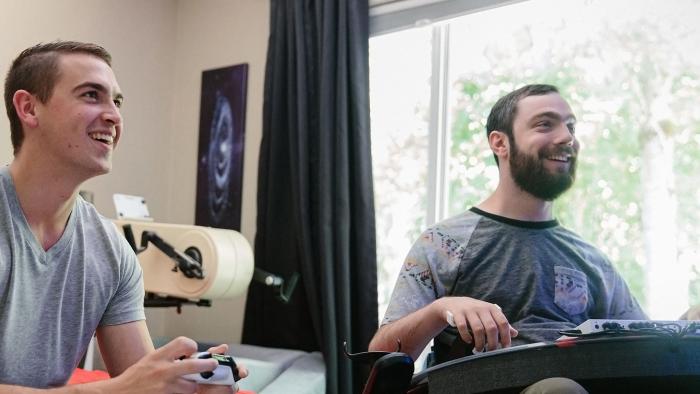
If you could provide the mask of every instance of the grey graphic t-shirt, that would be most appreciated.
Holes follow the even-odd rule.
[[[444,296],[465,296],[498,304],[512,325],[519,330],[519,336],[513,340],[514,345],[553,340],[559,337],[558,330],[569,329],[591,318],[640,319],[647,318],[625,283],[608,260],[599,250],[559,224],[556,220],[541,222],[525,222],[502,217],[473,208],[458,216],[445,220],[426,230],[414,244],[405,261],[398,278],[382,325],[395,321]]]

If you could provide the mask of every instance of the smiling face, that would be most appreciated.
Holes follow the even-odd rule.
[[[123,98],[112,69],[100,58],[87,54],[62,54],[58,61],[59,77],[50,98],[43,104],[38,99],[35,106],[37,127],[26,135],[27,141],[38,145],[41,153],[47,157],[53,165],[62,167],[81,177],[87,178],[109,172],[112,165],[112,153],[120,138],[122,129],[122,119],[119,111]]]
[[[521,189],[538,198],[548,201],[552,201],[571,187],[575,179],[576,166],[579,144],[575,137],[575,118],[568,104],[558,93],[525,97],[517,105],[517,113],[513,123],[513,134],[510,140],[509,164],[513,180]]]

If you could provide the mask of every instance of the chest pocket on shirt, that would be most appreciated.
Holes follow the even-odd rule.
[[[583,313],[586,309],[588,302],[588,293],[587,278],[583,272],[571,268],[560,266],[554,266],[555,282],[555,304],[570,315],[577,315]]]

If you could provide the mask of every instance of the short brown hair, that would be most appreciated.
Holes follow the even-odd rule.
[[[506,134],[513,145],[514,143],[513,128],[513,124],[517,111],[517,105],[521,99],[531,96],[537,96],[560,92],[555,86],[546,84],[534,84],[524,86],[500,98],[492,108],[487,120],[486,129],[487,137],[494,131],[498,130]],[[498,165],[498,157],[494,154],[495,161]]]
[[[49,100],[59,76],[58,61],[60,54],[81,53],[92,55],[101,59],[111,67],[111,55],[102,47],[95,44],[70,41],[56,41],[49,43],[41,43],[22,51],[12,63],[5,80],[4,98],[10,125],[11,137],[14,153],[18,152],[23,141],[24,135],[21,122],[13,104],[14,94],[19,90],[25,90],[34,95],[44,104]]]

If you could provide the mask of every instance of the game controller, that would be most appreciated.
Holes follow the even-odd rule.
[[[217,354],[213,354],[206,352],[202,352],[191,355],[191,358],[205,359],[210,358],[217,360],[218,364],[217,368],[210,372],[206,372],[184,375],[183,378],[193,381],[199,384],[227,385],[232,386],[236,389],[236,381],[240,380],[236,364],[232,357],[228,355]]]

